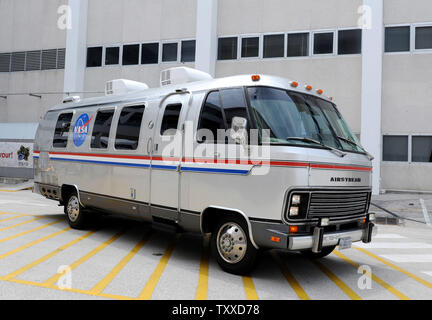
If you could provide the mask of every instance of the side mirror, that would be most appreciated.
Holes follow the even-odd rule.
[[[245,145],[247,141],[247,119],[246,119],[242,117],[234,117],[232,120],[232,126],[230,131],[230,135],[231,139],[235,141],[238,145],[239,144]]]

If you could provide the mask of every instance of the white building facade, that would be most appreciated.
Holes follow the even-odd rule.
[[[36,123],[50,107],[69,94],[87,97],[103,95],[105,81],[122,78],[145,82],[152,87],[159,86],[160,71],[181,65],[197,68],[218,77],[240,74],[268,74],[281,76],[308,84],[332,97],[355,133],[359,135],[365,148],[375,156],[374,167],[374,190],[401,190],[432,191],[432,1],[426,0],[183,0],[0,0],[0,124],[13,123]]]

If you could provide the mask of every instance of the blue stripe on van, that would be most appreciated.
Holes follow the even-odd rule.
[[[203,168],[196,168],[186,167],[182,167],[181,169],[182,171],[193,172],[202,172],[217,173],[236,174],[246,175],[250,173],[249,172],[248,170],[241,170],[223,169]]]
[[[85,160],[71,159],[57,158],[51,158],[51,160],[56,161],[76,162],[83,163],[102,164],[113,165],[131,167],[135,167],[150,168],[150,165],[148,164],[136,164],[128,163],[108,162],[101,161]]]

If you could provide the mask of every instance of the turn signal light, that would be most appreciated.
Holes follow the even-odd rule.
[[[260,81],[260,76],[258,75],[253,75],[252,77],[252,81],[256,82]]]
[[[289,231],[291,234],[298,233],[299,229],[299,227],[297,226],[290,226],[289,229]]]
[[[271,237],[271,241],[273,242],[280,243],[281,242],[281,238],[277,237]]]

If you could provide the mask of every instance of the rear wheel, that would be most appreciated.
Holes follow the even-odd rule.
[[[71,227],[75,229],[83,229],[87,227],[88,221],[88,213],[84,212],[84,207],[81,205],[76,191],[72,191],[68,196],[64,207],[64,211],[67,217],[68,222]]]
[[[256,264],[258,251],[251,242],[246,223],[243,220],[235,217],[234,217],[220,219],[212,233],[211,241],[212,251],[218,263],[224,271],[234,274],[241,275],[246,274],[254,268]]]
[[[310,259],[318,259],[323,258],[329,255],[335,250],[336,246],[331,246],[329,247],[324,247],[321,252],[317,253],[315,253],[310,250],[301,251],[302,254],[306,257]]]

